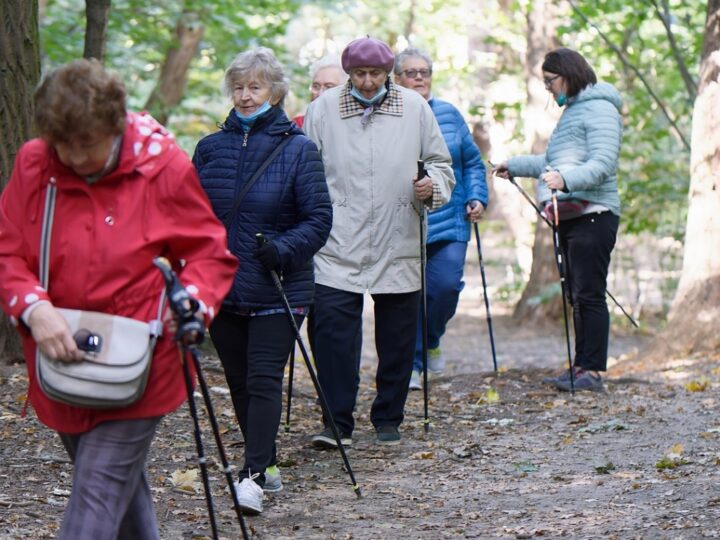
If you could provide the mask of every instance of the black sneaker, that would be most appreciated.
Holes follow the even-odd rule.
[[[589,391],[600,392],[604,391],[604,386],[600,375],[595,376],[588,371],[580,369],[575,373],[574,388],[577,391]],[[572,390],[570,378],[569,377],[565,380],[560,380],[555,383],[556,388],[559,390],[568,392]]]
[[[389,425],[384,425],[386,426],[381,426],[376,429],[377,433],[377,443],[381,445],[396,445],[400,443],[401,437],[399,432],[397,428]]]
[[[319,449],[334,449],[338,448],[337,442],[330,427],[326,427],[323,431],[317,434],[312,437],[312,446]],[[339,432],[341,442],[344,447],[348,447],[352,445],[352,439],[351,435]]]

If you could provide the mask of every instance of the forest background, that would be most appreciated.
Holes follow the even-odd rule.
[[[497,161],[519,153],[542,151],[560,113],[543,86],[540,67],[544,53],[557,46],[570,46],[585,55],[601,79],[614,84],[623,96],[625,132],[618,177],[623,209],[621,232],[608,287],[628,311],[665,335],[647,355],[667,356],[717,351],[720,345],[716,324],[720,293],[720,224],[716,216],[720,210],[720,132],[718,76],[720,69],[720,0],[487,0],[403,0],[390,4],[381,1],[225,0],[172,0],[150,3],[140,0],[5,0],[1,6],[0,181],[5,184],[17,147],[33,134],[29,120],[31,90],[45,70],[82,56],[95,56],[120,74],[128,87],[130,108],[148,110],[177,134],[180,145],[191,154],[197,141],[223,119],[231,103],[220,91],[224,69],[238,52],[259,44],[272,48],[286,67],[292,90],[285,104],[289,117],[304,111],[309,97],[309,64],[327,53],[340,53],[347,42],[366,33],[387,41],[397,53],[409,45],[426,49],[435,60],[433,94],[454,104],[463,112],[485,157]],[[535,214],[509,183],[489,178],[492,206],[482,226],[483,235],[509,231],[508,246],[515,254],[512,261],[496,262],[488,253],[486,264],[504,264],[504,279],[490,285],[491,299],[511,305],[516,319],[526,321],[560,318],[560,289],[552,257],[551,235],[537,223]],[[9,362],[19,358],[19,347],[6,321],[0,332],[0,352]],[[614,323],[628,324],[616,309]],[[524,188],[533,192],[533,181],[525,181]]]

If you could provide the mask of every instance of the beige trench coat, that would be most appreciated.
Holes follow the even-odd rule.
[[[315,256],[316,283],[346,291],[358,293],[405,293],[420,290],[420,202],[414,195],[412,180],[417,171],[417,160],[422,159],[434,185],[433,207],[437,207],[448,202],[455,183],[449,153],[440,129],[428,104],[417,92],[390,83],[388,94],[380,109],[375,111],[363,126],[363,108],[349,96],[349,84],[326,91],[309,106],[303,128],[321,151],[333,208],[333,226],[327,243]]]

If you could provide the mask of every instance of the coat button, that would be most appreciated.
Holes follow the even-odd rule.
[[[114,219],[112,216],[108,215],[109,216],[106,216],[104,220],[107,225],[112,226],[114,225]]]

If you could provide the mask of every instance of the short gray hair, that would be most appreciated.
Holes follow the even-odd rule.
[[[394,71],[395,75],[400,76],[403,70],[404,63],[408,58],[415,57],[422,58],[428,65],[428,67],[431,71],[433,63],[431,58],[428,53],[421,49],[417,48],[408,48],[397,54],[394,66]]]
[[[323,69],[332,67],[340,70],[343,74],[345,73],[339,56],[331,53],[324,56],[310,65],[309,71],[310,79],[313,80],[319,71]]]
[[[255,76],[262,81],[269,83],[271,87],[271,99],[277,100],[280,105],[289,91],[289,83],[282,66],[277,59],[271,49],[264,47],[257,47],[236,55],[226,71],[224,81],[224,90],[228,96],[232,96],[234,82],[239,78]]]

